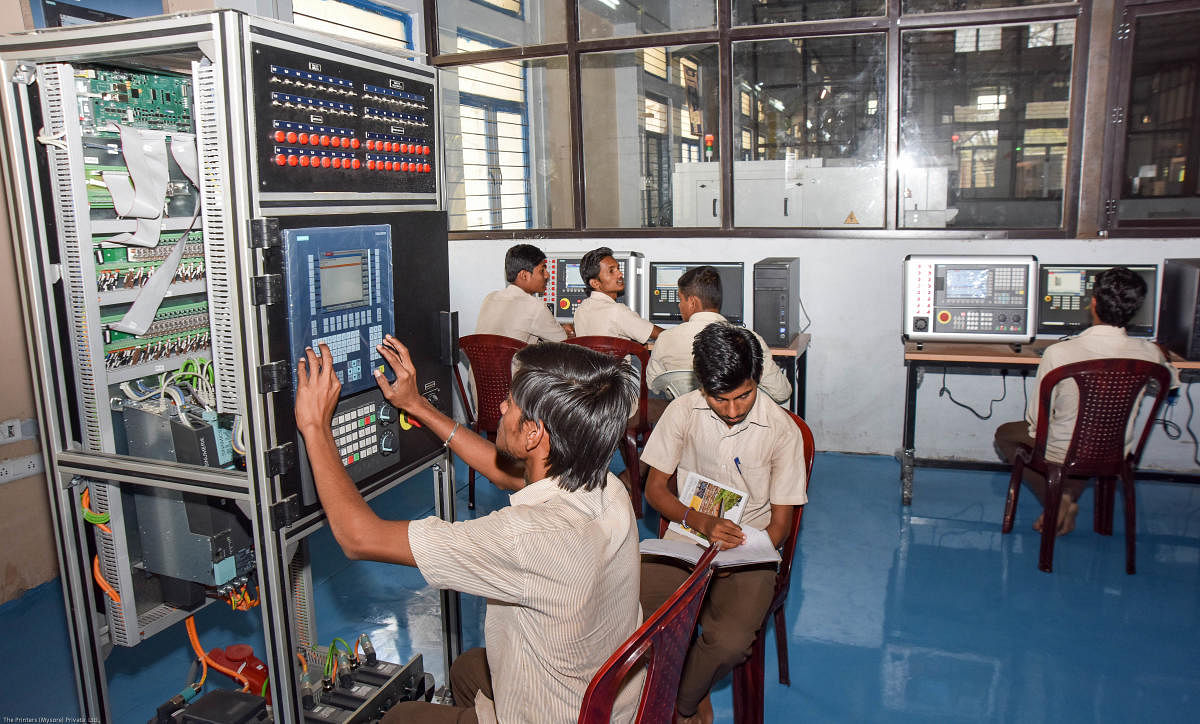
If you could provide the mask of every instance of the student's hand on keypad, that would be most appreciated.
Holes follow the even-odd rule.
[[[391,368],[396,378],[390,383],[382,372],[375,370],[375,379],[385,397],[394,407],[416,413],[420,404],[426,400],[418,392],[416,382],[417,378],[416,371],[407,348],[391,335],[386,335],[383,342],[377,349]]]
[[[337,406],[341,385],[333,369],[334,364],[331,350],[322,342],[319,346],[319,355],[311,348],[307,347],[305,357],[298,362],[297,369],[298,380],[295,407],[296,424],[301,433],[307,437],[313,430],[329,432],[333,412]]]

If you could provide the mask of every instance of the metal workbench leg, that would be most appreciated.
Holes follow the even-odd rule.
[[[897,453],[901,466],[901,481],[902,505],[911,505],[913,492],[913,480],[915,464],[915,432],[916,396],[919,385],[917,365],[910,362],[906,364],[907,369],[902,449]]]

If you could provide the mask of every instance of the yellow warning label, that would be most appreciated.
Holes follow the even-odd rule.
[[[851,211],[846,218],[843,223],[846,224],[858,224],[860,223],[857,219],[853,211]]]

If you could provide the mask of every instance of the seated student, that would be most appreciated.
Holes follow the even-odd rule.
[[[745,541],[742,527],[764,530],[776,546],[789,534],[793,507],[807,503],[803,440],[799,428],[784,409],[757,394],[763,363],[762,346],[750,330],[718,321],[698,332],[694,345],[694,368],[701,388],[672,401],[652,433],[640,458],[650,466],[645,498],[662,516],[685,525],[730,548]],[[700,634],[687,654],[676,704],[677,721],[710,723],[714,717],[708,690],[747,657],[774,593],[776,570],[772,568],[744,568],[715,576],[700,613]],[[668,477],[675,472],[681,482],[693,471],[748,493],[740,527],[732,522],[690,510],[668,489]],[[644,611],[656,610],[689,574],[689,570],[669,564],[647,561],[642,564],[641,598]]]
[[[505,259],[506,288],[489,293],[483,301],[477,320],[475,333],[507,336],[531,344],[541,341],[563,341],[573,332],[571,325],[558,325],[546,304],[533,295],[544,293],[549,278],[546,256],[538,247],[528,244],[519,244],[508,249]]]
[[[580,336],[606,336],[626,338],[642,344],[656,338],[663,331],[651,322],[640,317],[627,306],[616,302],[617,297],[625,290],[625,281],[621,265],[616,261],[610,248],[602,247],[586,253],[580,263],[580,275],[592,291],[576,308],[574,318],[575,333]]]
[[[628,365],[582,347],[555,343],[534,344],[520,351],[495,446],[441,413],[419,393],[409,350],[388,334],[379,350],[397,377],[391,384],[379,371],[375,378],[389,402],[417,419],[466,462],[502,488],[516,490],[509,505],[478,519],[450,524],[435,517],[414,521],[387,521],[376,516],[345,472],[329,428],[340,390],[329,349],[322,343],[319,357],[310,349],[299,363],[295,418],[305,441],[318,493],[332,532],[347,557],[416,566],[432,587],[453,589],[489,599],[485,624],[486,649],[470,650],[454,662],[450,675],[457,708],[419,702],[400,704],[384,717],[385,722],[576,721],[587,685],[603,663],[640,625],[642,618],[637,594],[638,532],[629,498],[606,468],[625,426],[624,415],[637,391],[637,379]],[[618,699],[614,721],[632,721],[640,689],[634,681]],[[525,479],[510,477],[496,465],[498,451],[524,461]]]
[[[1102,358],[1134,358],[1167,365],[1171,372],[1173,389],[1179,385],[1178,373],[1166,360],[1161,350],[1151,341],[1127,337],[1125,327],[1142,305],[1148,287],[1140,275],[1124,267],[1113,267],[1097,275],[1090,304],[1093,325],[1076,337],[1046,347],[1039,364],[1033,389],[1029,397],[1025,420],[1002,424],[995,433],[995,445],[1005,459],[1012,463],[1021,442],[1033,448],[1038,419],[1038,398],[1042,380],[1050,371],[1067,364]],[[1049,462],[1062,462],[1074,431],[1078,407],[1078,389],[1074,382],[1069,381],[1058,386],[1053,394],[1045,455]],[[1057,535],[1064,535],[1074,529],[1078,506],[1077,502],[1087,481],[1069,476],[1063,480],[1062,498],[1058,513]],[[1023,476],[1024,482],[1045,505],[1046,478],[1026,466]],[[1127,432],[1127,453],[1136,444],[1132,419]],[[1034,530],[1041,531],[1044,521],[1040,514],[1033,524]]]
[[[698,332],[712,323],[728,321],[719,313],[722,303],[722,286],[718,271],[713,266],[699,266],[686,271],[678,280],[678,304],[684,323],[663,331],[657,339],[647,369],[647,382],[651,389],[658,391],[654,381],[666,372],[692,369],[692,345]],[[781,369],[771,360],[766,343],[757,333],[753,333],[763,351],[763,372],[760,386],[775,402],[784,403],[791,397],[791,387]]]

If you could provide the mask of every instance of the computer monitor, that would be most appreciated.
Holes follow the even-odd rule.
[[[1076,334],[1088,328],[1092,322],[1089,307],[1096,276],[1114,265],[1072,264],[1042,264],[1039,270],[1039,285],[1037,334],[1061,336]],[[1147,294],[1144,302],[1126,327],[1129,336],[1150,337],[1154,336],[1157,310],[1157,285],[1158,267],[1154,265],[1126,265],[1129,269],[1140,275],[1147,283]]]
[[[738,324],[743,323],[744,291],[744,264],[740,262],[649,262],[649,272],[648,319],[656,324],[677,324],[683,321],[678,306],[678,280],[684,273],[693,268],[707,265],[715,268],[721,280],[722,290],[721,314],[731,322]]]

